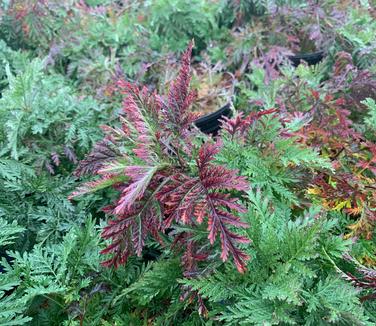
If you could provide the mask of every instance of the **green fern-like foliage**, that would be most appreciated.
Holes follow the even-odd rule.
[[[27,323],[31,325],[100,325],[118,323],[122,325],[142,325],[151,321],[156,325],[169,325],[179,323],[187,325],[205,325],[205,320],[198,313],[194,305],[180,300],[181,286],[177,281],[181,274],[180,260],[166,253],[159,260],[147,262],[135,257],[130,258],[127,266],[114,270],[101,267],[99,253],[104,245],[99,236],[99,228],[92,219],[87,218],[84,226],[75,226],[56,244],[37,244],[29,252],[6,251],[11,263],[3,259],[0,266],[2,270],[0,286],[0,325],[21,325]],[[1,242],[5,244],[12,242],[16,234],[25,230],[17,225],[0,220],[0,224],[4,229],[0,235]]]
[[[0,306],[5,308],[0,310],[0,324],[13,325],[19,325],[25,321],[33,320],[33,324],[45,325],[58,324],[63,320],[67,318],[66,311],[71,303],[80,299],[80,291],[90,285],[93,278],[94,273],[98,272],[99,260],[98,250],[99,246],[98,232],[92,220],[87,219],[85,228],[76,227],[67,234],[60,244],[45,246],[36,245],[32,251],[21,253],[8,251],[8,255],[12,260],[11,265],[3,259],[1,263],[4,269],[1,280],[0,290]],[[12,231],[18,232],[18,229]]]
[[[0,39],[0,95],[3,90],[8,84],[6,72],[6,65],[9,64],[10,69],[13,71],[19,71],[24,69],[26,63],[29,61],[28,58],[30,54],[26,52],[15,51],[8,46],[4,41]]]
[[[283,200],[295,204],[299,202],[297,195],[299,189],[304,189],[304,185],[309,181],[309,174],[314,175],[314,170],[325,169],[330,169],[330,163],[321,157],[313,150],[298,144],[295,137],[287,137],[283,134],[291,134],[305,124],[303,119],[297,118],[291,121],[284,128],[278,119],[273,117],[265,117],[260,121],[256,122],[249,132],[246,141],[232,137],[225,132],[222,133],[224,142],[224,146],[221,152],[217,157],[220,162],[224,164],[228,164],[231,168],[235,168],[239,169],[241,174],[247,177],[249,181],[254,187],[262,189],[267,196],[276,200]]]
[[[166,49],[174,51],[183,51],[191,39],[194,39],[198,50],[205,48],[209,41],[214,38],[219,31],[215,16],[221,7],[216,4],[201,0],[195,0],[188,2],[180,0],[166,1],[168,0],[147,1],[147,10],[150,14],[147,24],[149,29],[153,32],[151,36],[151,45],[157,49]]]
[[[0,218],[0,247],[6,246],[13,243],[17,235],[23,231],[24,231],[24,228],[18,225],[16,221],[11,222],[13,223],[9,223],[4,219]]]
[[[12,244],[15,240],[25,229],[17,225],[16,221],[9,223],[4,219],[0,217],[0,271],[1,275],[0,282],[0,325],[21,325],[31,320],[32,319],[23,315],[24,306],[22,302],[15,302],[15,295],[7,293],[20,284],[20,281],[15,275],[3,274],[3,266],[9,266],[4,257],[6,247]]]
[[[44,70],[44,61],[35,58],[27,65],[23,71],[14,76],[7,67],[7,76],[9,87],[3,92],[3,96],[0,101],[0,119],[1,125],[0,132],[1,156],[7,155],[16,160],[27,157],[40,166],[46,168],[53,174],[54,167],[59,166],[61,161],[65,158],[72,161],[76,161],[76,155],[88,150],[99,135],[96,126],[100,119],[101,109],[95,101],[89,98],[79,99],[65,82],[61,76],[47,74]]]
[[[355,233],[357,239],[344,240],[343,234],[348,226],[364,228],[364,218],[346,214],[346,208],[339,212],[327,212],[318,205],[322,202],[305,196],[306,190],[317,175],[330,176],[328,183],[337,191],[335,179],[339,165],[350,155],[340,151],[338,157],[325,147],[328,141],[313,146],[304,130],[320,121],[328,132],[326,117],[337,112],[342,124],[331,123],[341,132],[355,115],[355,128],[371,147],[375,139],[376,110],[372,80],[376,65],[374,12],[370,1],[353,1],[354,8],[337,7],[334,0],[318,3],[317,23],[326,21],[325,9],[331,7],[344,21],[333,29],[336,39],[322,63],[309,67],[303,64],[295,69],[286,62],[280,66],[270,67],[276,58],[267,51],[274,42],[267,19],[275,13],[308,5],[297,0],[177,0],[123,1],[97,0],[68,2],[32,0],[0,2],[0,325],[73,326],[154,325],[158,326],[271,325],[376,325],[376,305],[370,288],[355,287],[346,277],[348,270],[357,270],[343,256],[348,252],[363,264],[373,264],[376,235],[371,223],[367,224],[367,238]],[[242,275],[230,264],[223,264],[207,245],[207,225],[180,225],[161,233],[158,243],[147,236],[142,241],[145,249],[141,257],[130,256],[126,265],[115,269],[101,267],[99,252],[111,244],[100,238],[100,230],[105,226],[104,213],[99,211],[120,188],[103,190],[72,203],[67,198],[77,184],[71,173],[75,165],[100,137],[99,125],[111,119],[110,114],[98,101],[118,103],[113,80],[118,77],[137,82],[146,81],[149,89],[162,88],[161,81],[171,79],[169,69],[162,68],[165,58],[173,65],[171,53],[182,51],[191,39],[195,40],[193,67],[199,81],[203,70],[211,70],[240,80],[236,106],[253,119],[247,120],[245,135],[231,134],[225,127],[217,137],[220,150],[214,159],[220,164],[238,171],[251,185],[252,189],[236,198],[245,207],[239,218],[250,228],[238,230],[229,223],[229,231],[252,242],[241,241],[240,248],[250,259]],[[173,234],[183,237],[190,233],[195,246],[202,246],[197,257],[197,270],[185,272],[180,263],[187,258],[183,247],[170,243]],[[354,182],[372,193],[372,169]],[[222,60],[213,67],[206,62],[207,51],[214,53]],[[360,168],[373,168],[371,152],[367,152]],[[344,166],[345,177],[354,175],[358,165]],[[124,153],[131,153],[134,146],[131,138],[126,137]],[[170,144],[171,139],[156,132],[154,136],[164,144]],[[345,50],[351,54],[339,53],[335,64],[330,54]],[[191,141],[200,145],[207,136],[201,135]],[[173,141],[165,153],[178,152]],[[373,213],[371,204],[358,214]],[[264,62],[252,61],[252,56],[259,57],[266,55]],[[227,196],[218,188],[217,200]],[[236,210],[235,205],[229,205],[225,213]],[[356,145],[349,137],[348,150]],[[205,89],[210,84],[201,84],[197,88]],[[301,26],[301,17],[293,21]],[[341,108],[352,111],[351,117]],[[119,180],[126,178],[121,170]],[[95,100],[85,94],[95,94]],[[147,255],[155,249],[157,255]],[[357,90],[363,91],[356,99]]]
[[[146,306],[155,301],[157,302],[168,294],[170,295],[175,292],[175,295],[178,294],[176,280],[181,274],[180,264],[178,260],[162,260],[157,263],[147,268],[135,283],[131,284],[131,286],[124,290],[120,296],[134,293],[132,299],[142,306]]]
[[[226,325],[273,325],[286,324],[309,325],[325,325],[333,323],[341,325],[368,324],[368,318],[358,298],[358,291],[341,279],[334,268],[330,265],[328,258],[341,261],[342,254],[350,249],[350,243],[334,233],[338,223],[336,219],[327,217],[320,208],[309,205],[305,211],[304,189],[317,172],[323,169],[331,170],[331,164],[312,149],[302,146],[293,135],[306,123],[303,115],[297,115],[283,122],[275,116],[261,112],[249,114],[254,120],[246,135],[234,132],[238,120],[227,121],[222,136],[224,144],[223,150],[217,157],[220,162],[239,169],[241,174],[246,176],[253,188],[248,194],[248,212],[244,217],[244,221],[252,226],[244,232],[253,241],[247,252],[251,258],[246,275],[240,277],[227,267],[220,268],[217,272],[209,276],[196,279],[183,279],[182,283],[196,291],[208,301],[209,311]]]
[[[375,35],[376,27],[376,23],[374,18],[369,12],[371,5],[367,5],[365,0],[362,5],[357,8],[352,8],[349,12],[348,21],[338,30],[339,38],[343,38],[345,42],[339,42],[346,51],[351,52],[357,65],[363,68],[372,67],[376,59],[375,51],[376,47],[376,39]],[[356,26],[355,29],[352,27]]]
[[[18,221],[19,225],[27,229],[22,239],[18,241],[14,244],[14,248],[18,250],[26,250],[31,248],[36,243],[52,243],[61,240],[62,236],[70,230],[73,224],[82,223],[85,219],[85,204],[76,207],[66,198],[74,186],[74,179],[70,177],[57,176],[51,177],[48,172],[37,175],[33,168],[24,163],[10,159],[0,159],[0,216],[7,221]]]
[[[103,118],[100,106],[92,98],[79,98],[60,75],[46,73],[43,60],[35,59],[12,69],[10,65],[6,65],[7,81],[8,85],[3,92],[0,101],[0,216],[10,222],[14,220],[27,229],[23,239],[14,243],[14,248],[21,251],[31,249],[35,243],[54,243],[70,230],[73,224],[83,222],[86,212],[82,206],[75,208],[67,199],[68,194],[74,187],[74,178],[69,175],[79,157],[85,153],[100,135],[97,126]]]
[[[248,193],[251,204],[249,211],[244,218],[251,226],[246,232],[253,241],[252,246],[248,249],[253,261],[248,265],[249,269],[245,275],[240,276],[227,266],[219,270],[213,275],[196,279],[185,279],[180,282],[199,292],[207,301],[212,314],[227,325],[266,325],[292,324],[301,325],[327,325],[332,323],[340,325],[367,325],[367,318],[357,296],[357,291],[339,277],[326,258],[324,251],[334,259],[340,259],[341,255],[348,247],[349,243],[329,233],[336,224],[335,220],[327,220],[319,210],[313,208],[299,215],[294,214],[288,206],[276,206],[260,191],[253,190]]]
[[[367,98],[367,99],[361,102],[368,107],[368,113],[364,120],[365,124],[369,129],[372,134],[373,132],[373,136],[376,137],[376,102],[375,100],[371,98]]]

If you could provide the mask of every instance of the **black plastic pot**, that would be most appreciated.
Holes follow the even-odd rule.
[[[231,117],[232,112],[230,107],[230,103],[228,103],[220,109],[214,112],[199,118],[194,122],[195,124],[203,133],[216,135],[218,133],[221,124],[219,120],[224,117]]]
[[[288,56],[289,59],[293,64],[296,68],[301,62],[301,60],[305,61],[309,65],[314,65],[318,63],[322,60],[324,56],[324,52],[322,51],[318,51],[316,52],[308,53],[292,55],[293,56]]]

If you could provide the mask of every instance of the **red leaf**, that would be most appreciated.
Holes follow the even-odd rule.
[[[114,211],[115,214],[123,214],[126,209],[130,209],[135,202],[143,197],[144,193],[152,179],[154,175],[158,169],[158,166],[128,166],[125,170],[125,174],[131,178],[132,182],[122,192],[121,197]]]
[[[141,255],[147,237],[151,236],[161,243],[160,234],[175,221],[193,227],[200,223],[208,223],[208,239],[213,245],[219,238],[221,245],[221,258],[226,261],[231,254],[239,271],[244,271],[248,256],[236,246],[249,240],[235,231],[249,226],[242,222],[237,214],[246,210],[239,201],[226,192],[246,191],[249,187],[244,177],[238,176],[236,171],[214,164],[214,159],[221,147],[221,142],[203,144],[199,150],[196,165],[192,167],[191,156],[198,151],[193,138],[195,130],[191,125],[196,116],[188,110],[196,95],[189,88],[191,78],[190,71],[191,44],[183,55],[181,68],[177,79],[172,83],[167,98],[163,97],[125,81],[119,81],[116,86],[124,94],[122,128],[102,127],[106,135],[104,140],[96,144],[92,152],[80,165],[76,171],[77,176],[88,173],[100,176],[100,179],[82,185],[71,196],[79,195],[112,185],[120,194],[115,202],[104,209],[106,213],[115,216],[103,230],[102,237],[112,242],[100,253],[111,255],[102,265],[116,267],[125,263],[130,255]],[[169,235],[175,237],[173,244],[183,244],[186,251],[183,260],[191,276],[195,273],[197,263],[209,256],[194,240],[197,234],[185,232]],[[274,113],[275,108],[249,115],[245,120],[239,116],[237,123],[245,130],[263,115]],[[71,159],[73,159],[72,153],[68,153]],[[227,125],[234,125],[229,120]]]
[[[231,253],[239,271],[245,271],[245,261],[249,257],[240,251],[235,244],[248,242],[248,239],[232,232],[226,226],[231,225],[237,228],[245,228],[249,226],[230,211],[243,211],[244,209],[236,200],[221,192],[224,190],[236,190],[240,191],[248,189],[248,184],[244,178],[236,175],[236,171],[217,166],[212,163],[214,156],[219,150],[218,144],[206,143],[201,147],[197,161],[197,166],[199,170],[199,178],[194,178],[179,174],[172,177],[172,183],[164,187],[158,195],[158,199],[166,206],[167,221],[170,224],[172,220],[180,221],[185,224],[202,223],[206,217],[208,225],[208,239],[213,245],[219,232],[222,249],[221,258],[225,261]]]

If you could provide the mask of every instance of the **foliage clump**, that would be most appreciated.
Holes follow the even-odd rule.
[[[376,325],[376,190],[376,128],[375,11],[372,1],[194,0],[111,1],[107,0],[16,0],[0,2],[0,325]],[[206,135],[194,124],[199,117],[225,106],[228,116],[209,122],[220,131]]]

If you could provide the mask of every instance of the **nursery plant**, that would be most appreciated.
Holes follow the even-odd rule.
[[[367,322],[368,318],[359,303],[356,290],[333,294],[333,290],[351,286],[344,281],[330,263],[350,249],[350,243],[334,234],[328,239],[320,239],[320,231],[327,235],[336,224],[336,220],[326,217],[320,206],[308,208],[301,199],[305,187],[314,180],[316,174],[333,171],[330,162],[299,142],[294,133],[305,125],[303,118],[282,119],[274,115],[278,110],[272,109],[250,114],[246,117],[239,115],[224,122],[222,135],[213,144],[204,135],[198,144],[192,137],[197,132],[192,125],[194,116],[187,111],[195,95],[188,90],[190,47],[183,56],[181,69],[177,79],[171,85],[166,98],[139,89],[128,83],[119,82],[119,88],[125,95],[122,129],[106,128],[106,138],[95,146],[94,150],[78,167],[76,175],[87,173],[98,175],[99,179],[83,184],[72,196],[78,196],[113,185],[119,192],[119,197],[104,210],[115,217],[102,232],[102,237],[112,241],[101,253],[111,255],[102,265],[116,267],[127,262],[131,255],[141,256],[146,239],[150,236],[164,247],[172,245],[172,253],[181,257],[184,297],[196,297],[199,312],[204,315],[208,313],[208,305],[219,306],[218,310],[210,306],[209,311],[216,319],[235,324],[269,322],[276,325],[281,322],[315,324],[327,320],[334,322]],[[265,289],[256,275],[267,277],[265,263],[256,263],[263,249],[255,244],[256,239],[270,242],[263,247],[270,263],[273,244],[278,253],[286,249],[286,265],[278,257]],[[334,300],[328,305],[311,307],[309,300],[315,296],[305,298],[304,293],[319,293],[329,286]],[[233,268],[214,259],[220,255],[211,249],[219,232],[222,261],[231,255],[240,274],[236,279]],[[247,301],[238,304],[230,298],[239,298],[241,290],[247,289],[247,275],[251,276],[248,300],[256,300],[252,305]],[[226,274],[219,274],[224,269],[237,286],[232,297],[226,286],[220,293],[221,282],[228,282]],[[282,232],[277,236],[267,225],[269,219]],[[258,230],[254,210],[263,212]],[[244,308],[263,309],[258,317]],[[229,196],[225,189],[237,194],[238,200]],[[307,279],[294,283],[303,272]],[[221,309],[235,305],[236,309],[229,308],[229,315]],[[305,263],[311,260],[313,265],[311,271]],[[216,280],[211,290],[210,276]],[[196,155],[196,160],[190,163],[187,159]],[[235,212],[242,213],[242,218],[236,217]],[[249,184],[258,189],[256,194]],[[209,239],[210,245],[205,244],[205,238]],[[250,259],[247,271],[245,262]],[[307,308],[301,307],[304,299]],[[247,190],[247,197],[240,194]],[[286,225],[286,234],[281,230]]]
[[[104,115],[105,107],[99,104],[91,97],[79,97],[63,76],[46,71],[45,61],[37,58],[30,60],[24,54],[5,48],[6,51],[12,53],[14,61],[9,63],[4,60],[6,77],[4,81],[5,87],[1,94],[0,102],[0,148],[0,216],[10,223],[16,221],[28,231],[23,234],[23,240],[15,243],[14,249],[22,251],[31,249],[36,242],[43,244],[59,240],[72,226],[73,221],[81,221],[85,215],[68,201],[67,197],[74,187],[74,179],[70,175],[79,158],[100,138],[101,134],[97,127]]]
[[[219,0],[171,1],[45,0],[8,0],[0,2],[0,325],[104,325],[160,326],[175,325],[376,325],[376,147],[375,2],[370,0],[310,1]],[[312,50],[321,55],[312,60]]]
[[[120,81],[119,88],[125,94],[124,107],[125,116],[121,118],[122,128],[105,128],[106,138],[96,145],[93,151],[86,160],[80,162],[76,175],[88,173],[100,174],[100,179],[82,185],[72,196],[80,195],[110,186],[115,186],[121,191],[119,198],[110,206],[106,207],[106,212],[114,214],[116,219],[110,221],[102,234],[104,238],[112,239],[112,243],[102,252],[112,255],[104,264],[117,266],[126,262],[129,256],[135,253],[140,256],[147,236],[152,235],[157,241],[162,239],[159,233],[172,227],[172,223],[186,224],[191,228],[207,224],[209,242],[212,246],[219,236],[221,244],[221,257],[224,262],[231,255],[239,271],[244,271],[247,258],[237,246],[237,242],[247,242],[247,239],[231,231],[227,226],[247,227],[233,212],[244,210],[243,206],[221,190],[245,191],[248,187],[247,182],[234,171],[212,163],[221,144],[193,137],[197,134],[193,125],[196,115],[188,110],[197,94],[189,89],[190,77],[190,60],[192,44],[183,55],[180,72],[176,80],[172,82],[167,97],[148,92],[146,88],[140,89],[126,82]],[[174,233],[174,245],[189,247],[184,258],[188,273],[193,271],[196,259],[203,259],[207,254],[199,244],[203,240],[188,232]]]

